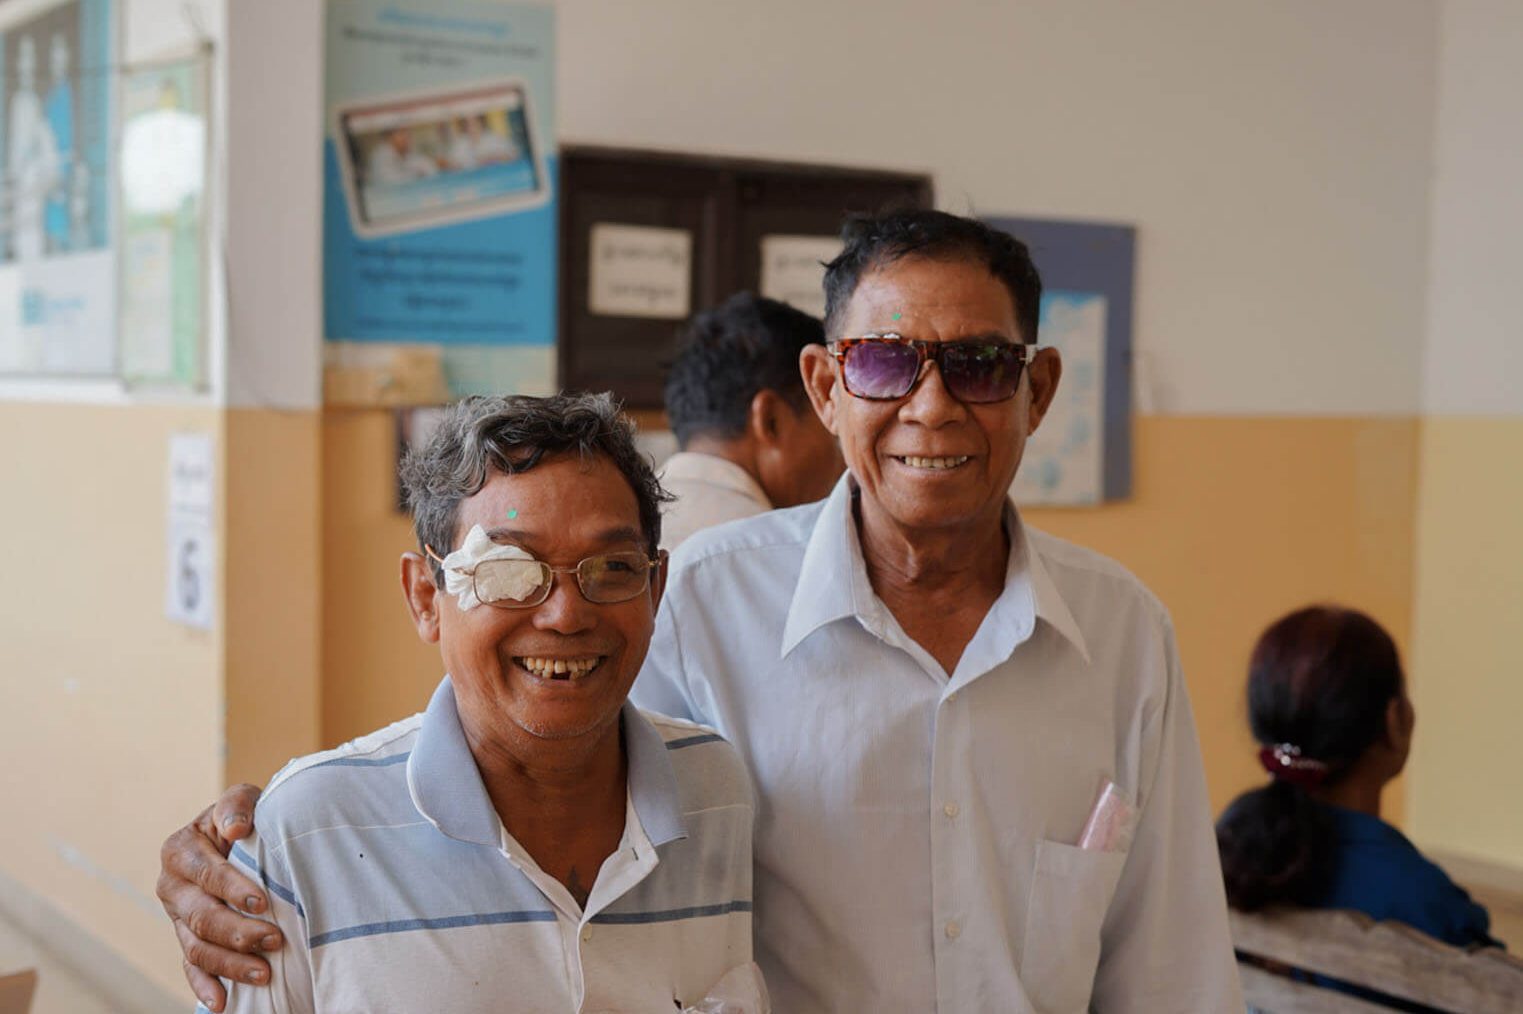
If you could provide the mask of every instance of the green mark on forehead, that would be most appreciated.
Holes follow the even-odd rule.
[[[515,509],[508,510],[506,515],[507,519],[512,520],[516,519],[518,515],[518,511]]]
[[[900,320],[903,313],[897,312],[892,315],[891,320],[896,321]]]

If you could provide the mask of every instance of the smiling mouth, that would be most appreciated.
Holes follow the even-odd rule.
[[[927,470],[947,470],[957,468],[971,460],[971,456],[925,457],[921,456],[902,456],[894,455],[895,460],[912,468]]]
[[[585,677],[596,670],[607,656],[587,656],[572,658],[552,658],[533,656],[514,657],[516,664],[532,675],[542,679],[561,681],[575,681]]]

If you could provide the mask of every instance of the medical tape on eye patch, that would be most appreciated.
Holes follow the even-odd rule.
[[[478,523],[471,528],[461,548],[447,555],[442,562],[447,594],[456,595],[460,610],[469,610],[483,603],[476,596],[474,574],[480,564],[495,560],[513,560],[534,562],[534,558],[519,546],[495,543]],[[525,566],[514,573],[494,575],[493,586],[503,597],[524,600],[539,586],[543,576],[542,568]]]

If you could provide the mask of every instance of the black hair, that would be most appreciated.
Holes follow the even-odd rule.
[[[534,468],[545,456],[574,451],[584,458],[601,455],[613,463],[631,486],[638,502],[641,528],[653,557],[660,542],[660,505],[672,499],[660,486],[649,460],[635,445],[633,423],[621,413],[610,394],[538,396],[468,396],[450,407],[429,438],[408,450],[400,466],[400,475],[420,548],[430,547],[442,557],[454,548],[460,503],[482,489],[492,473],[515,474]],[[442,567],[433,562],[434,578],[443,587]]]
[[[1008,289],[1014,305],[1021,339],[1031,344],[1037,341],[1042,282],[1025,243],[978,220],[930,210],[895,210],[876,215],[859,215],[848,218],[840,234],[845,246],[841,254],[827,265],[824,283],[826,295],[825,333],[837,339],[846,308],[862,277],[892,262],[911,256],[940,260],[966,260],[981,264]]]
[[[745,431],[753,398],[762,390],[774,390],[798,410],[808,403],[798,362],[803,347],[824,342],[824,331],[820,320],[787,304],[741,291],[719,306],[696,315],[685,328],[664,388],[667,417],[681,447],[698,435],[735,438]]]
[[[1262,634],[1251,656],[1248,686],[1249,719],[1254,738],[1266,749],[1285,744],[1299,748],[1301,760],[1319,762],[1317,778],[1322,785],[1336,783],[1384,733],[1388,703],[1403,692],[1404,679],[1396,646],[1385,630],[1363,612],[1332,606],[1317,606],[1296,611],[1275,622]],[[1331,815],[1297,779],[1279,776],[1264,787],[1241,794],[1226,809],[1215,826],[1229,904],[1248,912],[1270,904],[1315,905],[1328,887],[1336,858]]]

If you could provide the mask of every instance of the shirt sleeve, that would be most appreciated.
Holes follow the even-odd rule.
[[[1102,949],[1091,1009],[1102,1014],[1194,1014],[1198,1012],[1242,1012],[1245,1008],[1230,935],[1224,889],[1199,745],[1171,625],[1165,618],[1162,643],[1167,683],[1161,707],[1145,723],[1144,743],[1156,744],[1144,757],[1138,821],[1131,848],[1102,930]]]
[[[256,834],[235,844],[230,858],[264,887],[270,903],[269,914],[255,917],[278,925],[285,941],[277,952],[265,955],[271,966],[271,981],[266,988],[224,980],[228,995],[226,1014],[315,1014],[315,1007],[307,920],[282,848],[267,847],[265,838],[257,830],[259,822],[256,815]]]
[[[678,577],[674,574],[657,614],[654,631],[645,661],[631,691],[630,698],[639,707],[649,711],[703,724],[713,724],[695,704],[685,673],[679,636],[673,616],[678,610],[676,603],[681,594]]]

